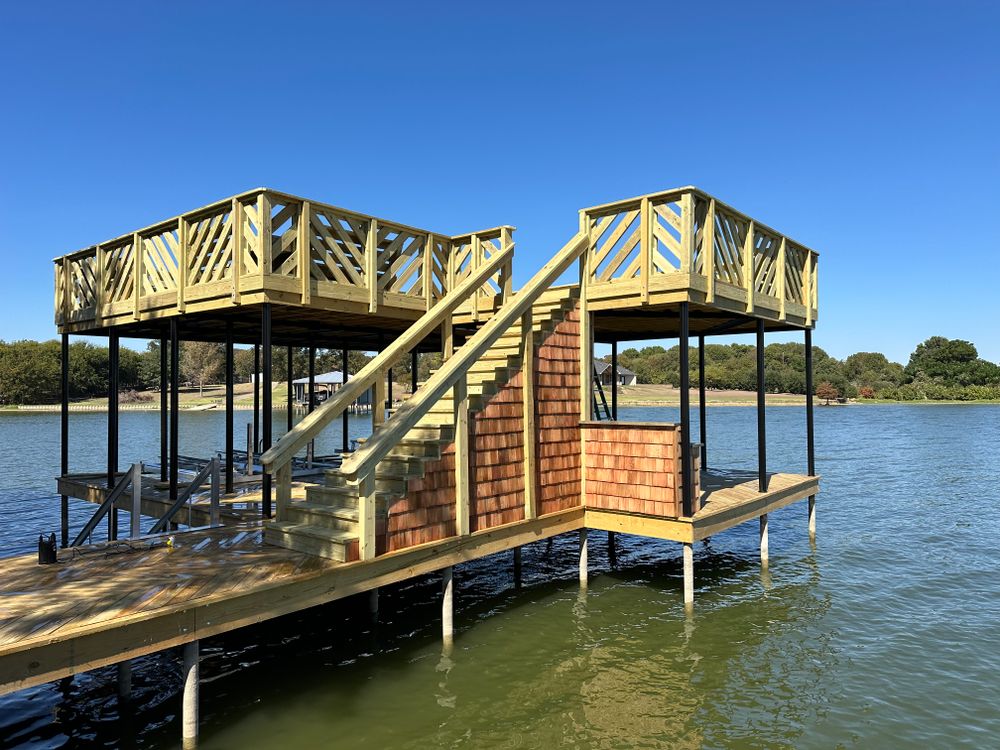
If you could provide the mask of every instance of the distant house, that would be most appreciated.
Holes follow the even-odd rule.
[[[333,371],[315,375],[314,379],[316,402],[320,404],[343,386],[343,376],[341,371]],[[301,404],[308,403],[308,397],[309,377],[292,380],[295,401]],[[361,406],[371,405],[372,388],[359,397],[355,403]]]
[[[600,380],[602,386],[610,386],[612,383],[612,372],[610,364],[599,360],[594,360],[594,366],[595,374]],[[617,381],[620,386],[631,386],[637,384],[637,375],[632,371],[619,365],[617,367]]]

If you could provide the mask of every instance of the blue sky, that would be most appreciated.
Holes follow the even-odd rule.
[[[918,342],[933,334],[971,339],[987,359],[1000,360],[996,305],[1000,250],[998,121],[1000,113],[1000,5],[982,2],[522,4],[349,3],[9,3],[0,26],[0,258],[0,339],[53,337],[51,258],[249,188],[264,185],[431,229],[455,233],[506,222],[518,226],[515,283],[524,282],[575,230],[578,207],[692,183],[821,252],[821,316],[815,342],[839,358],[859,350],[880,350],[903,363]]]

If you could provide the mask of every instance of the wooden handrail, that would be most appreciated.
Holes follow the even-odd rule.
[[[451,316],[452,312],[467,300],[501,266],[508,261],[512,251],[508,249],[497,253],[422,316],[404,333],[352,377],[329,399],[304,418],[260,457],[266,472],[276,472],[291,461],[292,457],[308,443],[317,437],[321,431],[369,388],[391,364],[396,362]]]
[[[342,473],[354,479],[368,475],[374,468],[432,406],[442,398],[465,374],[471,365],[481,357],[493,344],[504,333],[529,310],[540,295],[549,288],[554,281],[573,264],[589,246],[589,237],[583,232],[578,232],[559,252],[476,333],[409,399],[400,406],[389,420],[356,452],[345,461],[341,468]]]

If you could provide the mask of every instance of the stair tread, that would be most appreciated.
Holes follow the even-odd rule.
[[[265,530],[271,529],[291,534],[299,534],[329,541],[348,543],[358,540],[359,535],[355,532],[327,528],[311,524],[296,523],[292,522],[270,521],[265,526]]]

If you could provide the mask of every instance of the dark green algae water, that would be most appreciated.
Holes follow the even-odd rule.
[[[524,587],[514,590],[510,552],[457,568],[456,645],[444,655],[439,638],[439,580],[432,575],[382,590],[380,622],[373,627],[362,596],[203,641],[202,746],[206,748],[935,748],[1000,746],[1000,407],[980,406],[881,406],[817,409],[818,470],[824,475],[815,547],[807,539],[804,502],[772,515],[770,569],[763,573],[757,559],[755,523],[736,528],[696,547],[696,607],[690,618],[681,605],[680,546],[619,535],[617,561],[610,564],[603,532],[590,534],[591,584],[585,591],[576,583],[575,534],[524,548]],[[14,747],[176,747],[179,739],[179,654],[170,652],[136,660],[134,711],[118,714],[113,667],[0,698],[0,745]],[[0,454],[3,555],[30,550],[33,536],[57,523],[58,507],[50,479],[58,456],[58,414],[0,415]],[[720,407],[709,410],[710,461],[717,466],[752,468],[755,464],[755,421],[753,409]],[[803,410],[784,406],[768,411],[770,466],[791,471],[805,470]],[[74,469],[98,468],[103,460],[103,414],[72,415]],[[123,415],[122,462],[157,456],[157,416],[150,412]],[[222,444],[222,415],[186,413],[182,419],[182,452],[205,453]],[[25,444],[37,445],[38,476],[24,477],[8,471]],[[674,420],[676,409],[622,409],[623,420]],[[87,516],[83,504],[72,509],[76,525]],[[359,419],[351,431],[363,435],[367,426]]]

